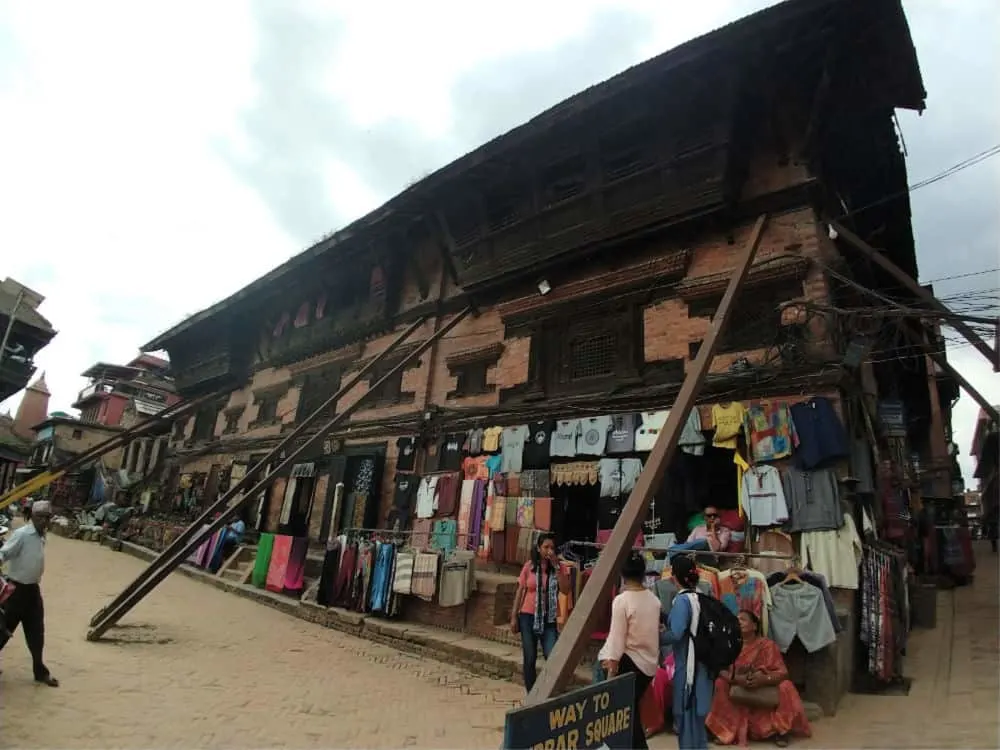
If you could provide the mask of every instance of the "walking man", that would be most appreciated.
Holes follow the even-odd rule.
[[[7,630],[12,634],[20,623],[23,627],[26,642],[31,655],[35,681],[51,687],[58,687],[59,683],[50,673],[43,660],[44,636],[44,611],[40,582],[44,569],[44,548],[46,541],[46,533],[51,517],[51,507],[49,501],[36,501],[32,506],[31,519],[28,523],[12,532],[0,551],[0,563],[5,566],[8,579],[15,586],[14,591],[4,605],[4,619]]]

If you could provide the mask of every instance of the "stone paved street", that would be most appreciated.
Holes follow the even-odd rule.
[[[56,691],[34,685],[20,632],[3,653],[0,683],[0,746],[7,747],[460,747],[498,747],[505,711],[522,696],[518,686],[471,675],[441,663],[399,653],[393,649],[315,626],[175,574],[115,629],[113,642],[90,644],[84,638],[88,617],[142,568],[139,561],[92,544],[55,538],[50,543],[45,589],[49,632],[48,661],[64,685]],[[818,722],[814,739],[795,747],[997,747],[997,559],[981,548],[976,586],[940,598],[938,629],[915,634],[908,671],[916,680],[909,697],[847,696],[837,717]],[[676,748],[673,736],[653,740],[653,747]]]

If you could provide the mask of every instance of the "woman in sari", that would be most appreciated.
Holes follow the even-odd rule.
[[[744,646],[732,669],[717,677],[712,705],[705,725],[721,745],[738,744],[742,747],[748,746],[750,740],[773,739],[779,747],[786,747],[791,734],[810,737],[811,731],[802,702],[794,685],[788,678],[788,672],[778,647],[773,641],[759,635],[759,620],[753,613],[743,610],[739,615]]]

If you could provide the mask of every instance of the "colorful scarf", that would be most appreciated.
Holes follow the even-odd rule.
[[[543,634],[546,625],[556,622],[558,614],[558,576],[555,570],[550,566],[548,576],[544,577],[542,571],[544,563],[540,563],[535,573],[536,577],[536,593],[533,632],[537,635]],[[547,587],[543,585],[543,581],[547,583]]]

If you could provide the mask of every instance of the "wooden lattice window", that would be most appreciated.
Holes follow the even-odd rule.
[[[542,183],[541,189],[543,206],[551,206],[577,196],[583,192],[586,180],[586,161],[583,155],[576,155],[550,165],[544,170],[541,177]]]
[[[196,441],[207,440],[211,439],[214,435],[216,424],[218,418],[219,410],[217,406],[207,406],[198,410],[195,419],[192,435],[192,439]]]
[[[299,398],[296,417],[298,421],[302,421],[321,407],[323,403],[335,393],[340,384],[340,370],[337,366],[309,372],[304,378]],[[329,418],[337,411],[335,402],[325,409],[322,416]]]
[[[278,394],[261,395],[257,399],[257,405],[258,409],[255,422],[258,424],[264,424],[276,421],[279,398]]]
[[[569,351],[569,360],[570,380],[576,380],[613,375],[615,371],[616,358],[618,354],[617,347],[617,338],[614,333],[608,332],[578,338],[570,342]]]

